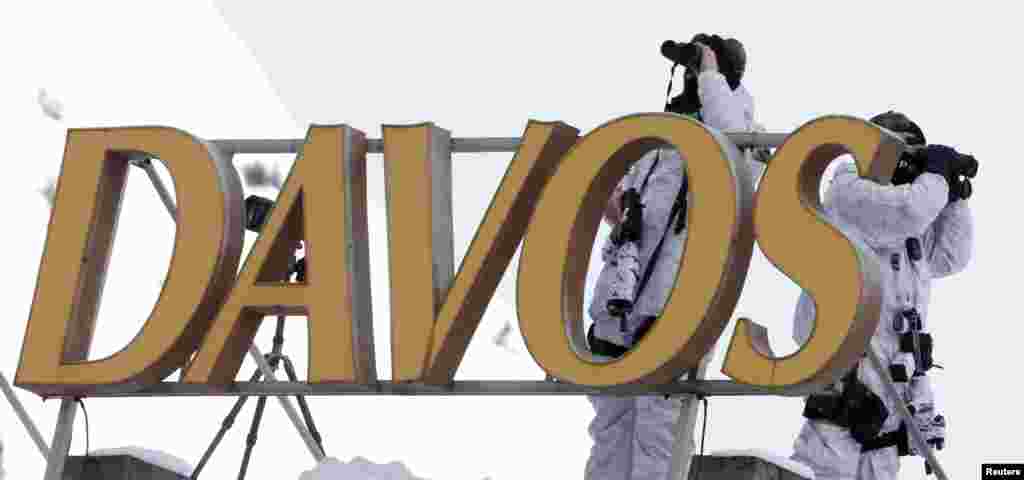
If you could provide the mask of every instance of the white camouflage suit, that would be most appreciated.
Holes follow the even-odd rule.
[[[948,203],[949,186],[943,176],[932,173],[923,173],[911,183],[902,185],[883,185],[859,177],[853,159],[846,158],[840,163],[823,202],[827,215],[848,237],[859,239],[877,255],[882,269],[883,306],[879,326],[871,341],[886,366],[908,356],[899,351],[899,335],[894,329],[893,317],[903,310],[915,307],[921,316],[924,332],[928,332],[927,316],[931,279],[955,274],[964,268],[971,257],[973,246],[973,220],[966,200]],[[795,442],[793,459],[806,464],[814,470],[817,480],[885,480],[898,478],[899,460],[896,446],[861,453],[861,445],[851,436],[850,431],[825,421],[806,420]],[[885,394],[880,378],[870,362],[860,361],[857,373],[859,380],[883,400],[889,414],[881,433],[896,431],[902,422],[895,403],[900,400]],[[805,291],[799,299],[795,314],[794,339],[801,345],[807,341],[813,327],[815,310],[812,298]],[[915,263],[907,254],[906,241],[909,236],[919,238],[923,257]],[[931,395],[928,376],[914,378],[914,389],[920,397]],[[908,383],[895,383],[901,395],[907,395]],[[912,400],[932,403],[932,398],[917,398]],[[913,372],[912,357],[908,369]]]
[[[697,411],[697,401],[692,397],[666,399],[659,395],[635,397],[588,396],[596,412],[588,430],[594,442],[585,471],[585,480],[666,480],[669,476],[674,446],[677,451],[692,454],[694,447],[692,438],[686,438],[684,444],[673,446],[677,428],[693,427]],[[642,273],[663,234],[667,235],[646,287],[634,303],[634,309],[627,321],[627,336],[620,333],[619,318],[609,316],[605,309],[611,270],[605,269],[598,281],[589,311],[594,323],[595,337],[626,347],[631,347],[642,316],[659,316],[670,295],[683,254],[687,230],[675,235],[673,226],[665,232],[672,206],[681,187],[684,160],[676,149],[660,149],[660,159],[643,192],[643,229],[640,250],[640,267]],[[755,124],[753,98],[743,85],[732,91],[721,73],[711,70],[699,73],[698,80],[701,114],[704,124],[719,131],[749,131],[761,128]],[[617,187],[617,193],[634,186],[639,191],[658,154],[655,150],[638,160]],[[755,179],[763,170],[763,165],[756,163],[752,168]],[[682,475],[689,465],[680,465],[678,474]]]

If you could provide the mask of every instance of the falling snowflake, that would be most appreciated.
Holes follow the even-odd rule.
[[[61,121],[63,117],[63,104],[58,100],[50,96],[45,89],[41,88],[38,93],[37,100],[45,115],[54,120]]]
[[[512,331],[512,327],[510,322],[506,321],[498,332],[493,339],[493,343],[498,346],[508,350],[513,350],[509,344],[510,335]]]
[[[270,187],[278,189],[282,186],[282,180],[280,170],[276,168],[272,173],[264,163],[252,163],[242,167],[242,173],[246,183],[250,187],[254,188],[259,187]]]
[[[47,201],[49,205],[52,209],[54,202],[56,186],[56,180],[50,177],[46,182],[43,187],[39,188],[38,191]]]

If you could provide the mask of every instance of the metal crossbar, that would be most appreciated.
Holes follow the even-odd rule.
[[[207,141],[223,153],[230,154],[273,154],[298,153],[305,139],[217,139]],[[452,138],[450,148],[451,153],[483,153],[516,152],[521,144],[521,137],[473,137],[469,138]],[[780,133],[733,132],[723,132],[726,137],[740,148],[755,147],[775,148],[781,145],[788,135]],[[383,153],[383,139],[367,139],[367,153]]]
[[[553,381],[513,380],[462,380],[443,385],[382,381],[369,384],[340,384],[336,383],[312,384],[301,382],[236,382],[226,385],[189,384],[178,382],[162,382],[139,391],[113,385],[88,395],[90,397],[144,397],[155,396],[166,397],[225,396],[229,397],[301,395],[306,396],[336,396],[340,395],[373,396],[401,395],[406,396],[568,396],[591,395],[626,396],[698,394],[705,396],[744,396],[761,395],[791,397],[803,396],[816,392],[819,388],[803,387],[770,388],[747,385],[725,380],[690,380],[658,385],[641,385],[637,384],[595,387]]]

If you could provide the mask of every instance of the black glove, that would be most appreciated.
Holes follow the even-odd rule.
[[[939,145],[929,145],[924,152],[925,162],[924,171],[929,171],[945,176],[949,187],[949,193],[948,202],[952,202],[970,197],[972,193],[972,186],[969,178],[973,178],[977,174],[978,168],[978,162],[973,156],[960,153],[950,147]]]
[[[956,179],[951,186],[949,194],[948,203],[951,203],[961,199],[965,200],[969,198],[973,191],[972,185],[969,179]]]
[[[968,199],[971,195],[973,190],[970,179],[976,176],[979,167],[978,162],[972,155],[960,154],[954,166],[954,180],[951,186],[950,198],[950,202],[963,199],[964,200]]]
[[[923,171],[937,174],[941,176],[946,180],[948,185],[952,187],[956,178],[954,176],[960,155],[953,149],[949,147],[941,145],[928,145],[923,152],[923,165],[921,165]]]

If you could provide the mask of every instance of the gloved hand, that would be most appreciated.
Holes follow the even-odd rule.
[[[960,154],[954,165],[954,177],[952,185],[951,183],[949,203],[962,199],[966,200],[970,197],[973,191],[972,185],[970,179],[976,176],[978,169],[978,162],[973,156]]]
[[[923,171],[937,174],[943,177],[951,188],[954,184],[956,169],[960,158],[960,154],[950,147],[941,145],[928,145],[923,152],[923,164],[921,167]]]
[[[937,450],[944,449],[946,437],[946,421],[943,415],[938,413],[934,403],[935,399],[928,376],[920,376],[911,379],[909,393],[910,400],[907,406],[913,417],[913,422],[923,435],[927,443]],[[910,442],[910,455],[923,456],[923,452],[918,451],[914,443]]]
[[[946,428],[947,424],[944,416],[935,414],[933,409],[925,413],[919,412],[914,415],[914,422],[923,435],[926,442],[935,450],[941,450],[945,447],[946,441]],[[916,456],[924,456],[924,452],[919,451],[915,443],[908,438],[909,455]]]
[[[970,197],[972,193],[972,185],[968,178],[973,178],[978,172],[978,162],[973,156],[960,153],[950,147],[939,145],[930,145],[924,150],[925,162],[924,170],[929,172],[928,165],[945,163],[949,171],[937,172],[932,173],[947,174],[946,178],[949,186],[949,193],[948,202],[952,202]],[[934,169],[942,169],[941,165],[933,165]]]
[[[956,178],[951,185],[948,200],[948,204],[962,199],[967,200],[973,192],[973,188],[969,179],[962,179]]]

